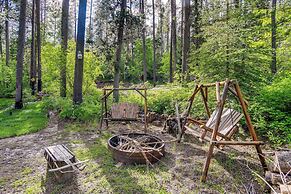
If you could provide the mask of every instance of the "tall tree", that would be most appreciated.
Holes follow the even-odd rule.
[[[145,25],[146,20],[145,9],[145,4],[144,0],[140,0],[140,10],[142,17],[142,36],[143,58],[143,81],[146,82],[147,80],[147,71],[146,54],[146,23]]]
[[[183,0],[184,2],[184,29],[183,42],[182,59],[182,67],[183,77],[185,73],[186,74],[187,74],[188,68],[187,62],[190,45],[190,24],[191,26],[190,17],[191,8],[190,4],[190,0]]]
[[[163,36],[164,31],[163,33],[164,17],[165,9],[161,0],[159,0],[159,30],[160,38],[159,36],[160,40],[160,57],[162,57],[164,50],[164,34]]]
[[[156,64],[156,45],[155,30],[155,0],[152,0],[152,4],[153,16],[153,77],[154,87],[156,84],[157,79],[156,77],[156,73],[157,69]]]
[[[41,34],[40,17],[40,0],[36,0],[35,5],[36,3],[36,21],[37,39],[37,75],[38,73],[37,78],[38,79],[37,86],[37,91],[40,92],[42,91],[42,74],[41,57]]]
[[[170,83],[174,82],[173,81],[174,73],[176,71],[177,57],[177,47],[176,30],[176,0],[171,0],[171,38],[170,55]]]
[[[5,0],[6,17],[5,24],[5,41],[6,45],[5,43],[6,51],[6,65],[9,66],[10,56],[10,45],[9,30],[9,4],[8,0]]]
[[[229,44],[229,32],[227,29],[226,34],[227,38],[226,45],[226,72],[225,70],[226,74],[226,77],[229,77],[230,75],[230,62],[229,53],[230,55],[229,51],[230,53],[229,49],[230,51]],[[229,0],[226,0],[226,25],[229,26]]]
[[[77,0],[74,0],[74,38],[76,42],[77,40]]]
[[[180,31],[181,35],[180,33],[181,40],[180,38],[181,43],[180,41],[181,58],[182,56],[183,48],[183,43],[184,37],[183,39],[184,33],[184,21],[185,23],[184,19],[184,15],[185,7],[184,9],[185,5],[185,0],[181,0],[181,18]],[[182,62],[182,57],[181,59]]]
[[[193,17],[194,15],[193,24],[193,32],[194,36],[193,40],[196,52],[200,47],[201,42],[200,33],[200,13],[199,4],[202,5],[202,1],[200,0],[194,0],[194,4]],[[198,59],[196,62],[196,66],[198,66]],[[213,7],[214,10],[214,5],[212,5]],[[212,1],[211,3],[213,3]]]
[[[32,9],[31,26],[31,55],[30,72],[30,78],[31,94],[34,95],[35,95],[36,77],[36,66],[35,49],[35,0],[32,0]]]
[[[3,27],[4,26],[0,25],[0,58],[2,58],[3,50],[2,43],[2,39]],[[1,0],[0,5],[0,11],[3,12],[3,3]]]
[[[120,73],[121,61],[121,55],[123,39],[124,23],[125,18],[126,14],[126,0],[121,0],[120,8],[121,8],[120,12],[120,16],[118,24],[117,37],[117,46],[115,55],[114,74],[114,88],[119,88]],[[114,101],[117,102],[119,101],[119,94],[117,90],[115,90],[113,94],[114,98]]]
[[[23,72],[24,50],[25,39],[25,35],[26,13],[26,7],[27,1],[25,0],[21,0],[20,3],[20,13],[19,22],[18,41],[17,59],[16,70],[16,88],[15,105],[15,109],[21,109],[23,106],[23,101],[22,96],[23,90],[22,86]]]
[[[276,62],[277,64],[276,51],[277,46],[276,43],[276,30],[277,26],[276,21],[276,0],[272,0],[272,7],[271,18],[272,34],[271,38],[272,46],[272,58],[271,67],[271,71],[274,75],[277,71],[277,66]]]
[[[74,85],[73,100],[74,104],[78,104],[82,103],[83,99],[82,98],[82,93],[83,73],[84,53],[84,48],[85,32],[86,16],[86,12],[87,0],[80,0],[79,3],[78,23],[77,39],[76,48],[76,58],[74,76]]]
[[[62,11],[61,30],[61,44],[60,71],[60,77],[61,81],[60,86],[60,96],[62,97],[66,97],[66,73],[67,55],[68,36],[68,29],[69,7],[69,0],[63,0],[62,5]]]

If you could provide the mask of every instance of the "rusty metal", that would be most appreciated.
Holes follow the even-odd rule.
[[[113,158],[117,161],[127,164],[146,164],[147,160],[152,164],[158,161],[164,156],[165,152],[165,145],[163,141],[159,138],[155,136],[143,133],[129,133],[127,134],[122,134],[111,137],[108,141],[108,147],[109,149],[112,153]],[[131,138],[141,137],[145,137],[149,140],[147,140],[148,146],[149,146],[155,149],[149,150],[133,150],[135,151],[127,150],[121,150],[117,147],[120,145],[120,137],[122,137],[123,136]]]

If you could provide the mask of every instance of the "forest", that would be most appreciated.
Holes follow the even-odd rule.
[[[267,187],[276,193],[275,189],[270,185],[259,163],[263,153],[276,152],[276,158],[280,158],[279,150],[291,151],[291,1],[285,0],[78,0],[0,0],[0,193],[64,193],[68,192],[85,193],[265,193]],[[150,164],[146,156],[146,165],[128,166],[112,159],[107,140],[113,135],[128,132],[142,131],[145,124],[146,133],[158,135],[166,145],[166,156],[156,164]],[[57,144],[67,145],[82,160],[88,160],[84,172],[78,172],[72,181],[56,185],[46,169],[42,148]],[[210,132],[210,148],[192,141],[185,127],[192,118],[198,121],[199,126]],[[109,117],[128,111],[133,113],[137,105],[140,109],[139,116],[144,116],[141,122],[124,121],[111,124]],[[220,127],[231,123],[223,115],[229,116],[227,110],[239,110],[240,117],[235,124],[237,131],[229,136],[221,134]],[[237,142],[247,140],[236,150],[226,148],[212,155],[214,143],[221,139],[226,144],[233,139]],[[212,159],[206,184],[199,181],[203,164],[207,174],[209,162],[204,163],[207,154]],[[174,135],[163,136],[166,124],[169,128],[175,123]],[[290,169],[282,181],[290,193]],[[255,151],[245,150],[244,145],[255,145],[259,160]],[[219,120],[215,126],[209,124],[211,118]],[[134,142],[137,147],[136,141],[127,137],[124,141]],[[210,85],[217,88],[210,91]],[[200,91],[203,97],[196,97]],[[215,135],[222,135],[217,141]],[[270,160],[266,159],[269,166]]]

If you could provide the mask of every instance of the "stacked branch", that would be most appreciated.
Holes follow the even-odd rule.
[[[152,164],[148,158],[148,156],[151,156],[157,158],[148,151],[155,151],[161,155],[162,157],[163,155],[163,154],[159,148],[159,145],[164,142],[157,141],[153,141],[153,139],[149,137],[145,136],[133,137],[123,136],[119,136],[119,144],[116,148],[120,150],[121,151],[127,151],[132,153],[137,152],[141,153],[146,161],[146,163],[152,165]]]
[[[270,165],[269,164],[269,169],[270,170],[265,173],[265,178],[274,188],[279,186],[281,194],[290,193],[291,193],[291,151],[278,151],[280,152],[275,152],[273,159]]]

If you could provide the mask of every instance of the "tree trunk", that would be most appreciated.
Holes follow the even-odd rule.
[[[22,94],[23,90],[22,86],[23,70],[24,51],[25,37],[25,32],[26,26],[25,28],[26,20],[26,7],[27,1],[25,0],[21,0],[20,3],[20,13],[19,22],[18,41],[17,59],[16,70],[16,88],[15,105],[15,109],[20,109],[23,107]]]
[[[73,100],[74,104],[78,104],[82,103],[83,99],[82,98],[82,91],[83,73],[84,53],[84,47],[85,33],[86,13],[87,0],[81,0],[79,1],[78,30],[77,34],[76,53],[76,59],[74,77],[74,89]]]
[[[3,29],[1,24],[0,26],[0,58],[2,58],[3,51],[2,42],[2,37]],[[1,9],[1,11],[2,11],[2,10]]]
[[[276,56],[276,47],[277,49],[276,40],[276,27],[277,29],[276,24],[276,0],[272,0],[272,6],[271,19],[272,33],[271,37],[272,47],[272,58],[271,67],[271,71],[274,75],[277,71]]]
[[[60,76],[61,80],[60,89],[60,96],[62,97],[66,97],[66,71],[67,57],[67,53],[68,35],[68,26],[69,8],[69,0],[63,0],[62,5],[62,12],[61,31],[61,51],[60,70]]]
[[[202,2],[198,0],[194,0],[194,11],[193,16],[194,14],[193,29],[194,38],[193,40],[195,48],[195,50],[198,50],[200,46],[201,38],[199,37],[200,29],[199,21],[200,19],[199,6],[199,2],[202,3]],[[198,60],[196,60],[197,62],[196,61],[196,66],[200,65],[198,64]]]
[[[182,69],[183,77],[187,77],[188,66],[187,61],[190,45],[190,24],[191,26],[190,17],[190,13],[191,9],[190,4],[190,0],[185,0],[184,5],[184,29],[183,44],[182,61]]]
[[[160,13],[160,20],[159,18],[160,22],[159,21],[160,25],[160,45],[161,43],[160,48],[160,57],[161,59],[164,52],[164,43],[163,28],[164,12],[164,8],[162,2],[163,1],[160,1],[160,5],[159,9]]]
[[[230,75],[230,63],[229,59],[230,61],[229,52],[229,33],[227,30],[226,34],[227,38],[226,47],[226,77],[228,78]],[[226,0],[226,22],[228,28],[229,25],[229,21],[228,23],[229,19],[229,0]]]
[[[134,32],[133,25],[133,21],[131,18],[131,39],[130,37],[131,45],[131,60],[133,64],[134,62]],[[132,0],[130,0],[130,14],[133,15],[132,8]]]
[[[172,84],[173,80],[174,74],[176,70],[177,58],[177,48],[176,31],[176,0],[171,0],[171,46],[170,51],[171,55],[170,62],[170,81]]]
[[[123,39],[124,23],[125,16],[126,12],[126,0],[122,0],[121,3],[121,12],[119,20],[117,36],[117,45],[115,58],[114,71],[115,69],[114,78],[114,88],[119,88],[120,73],[121,61],[121,55]],[[115,103],[116,102],[119,102],[119,92],[115,90],[113,94]]]
[[[31,94],[34,95],[35,95],[36,77],[36,66],[35,49],[35,0],[33,0],[32,3],[32,11],[31,26],[32,30],[31,31],[31,56],[30,73],[30,78]]]
[[[92,28],[93,30],[92,23],[92,19],[93,5],[93,0],[91,0],[90,5],[89,21],[89,44],[92,50],[93,40],[93,35]]]
[[[146,26],[145,24],[146,20],[145,11],[145,7],[144,0],[141,0],[141,13],[143,18],[142,25],[142,37],[143,53],[143,81],[146,82],[147,80],[147,71],[146,54]]]
[[[44,0],[44,14],[43,18],[44,16],[43,21],[43,42],[46,42],[46,24],[47,10],[47,4],[46,0]]]
[[[156,45],[155,40],[156,42],[155,37],[155,2],[156,1],[152,0],[153,17],[153,82],[155,87],[156,83],[156,80],[157,82],[156,75],[156,70],[157,72],[156,67]]]
[[[77,40],[77,0],[75,0],[74,5],[74,38],[76,42]]]
[[[184,18],[184,12],[185,8],[184,10],[185,4],[185,0],[181,0],[181,18],[180,31],[181,29],[180,34],[181,32],[180,37],[180,41],[181,41],[180,45],[181,57],[183,57],[182,55],[183,49],[183,41],[184,31],[183,33],[184,29],[184,21],[185,23]],[[182,58],[181,59],[182,62]]]
[[[5,24],[5,38],[6,46],[5,44],[6,48],[6,65],[9,66],[10,56],[10,51],[9,46],[10,48],[9,32],[9,7],[8,0],[5,0],[6,17]]]
[[[36,0],[36,20],[37,38],[37,75],[38,73],[37,91],[40,92],[42,91],[42,74],[41,57],[41,35],[40,18],[40,1],[38,0]]]
[[[166,51],[168,52],[169,50],[171,38],[170,35],[171,37],[170,32],[170,24],[171,26],[170,21],[170,9],[168,9],[167,12],[167,30],[166,45]],[[172,3],[171,2],[171,0],[168,0],[168,4]]]

